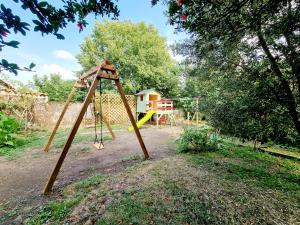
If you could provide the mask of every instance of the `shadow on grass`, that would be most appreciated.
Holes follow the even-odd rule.
[[[189,160],[200,166],[204,166],[209,170],[213,171],[221,177],[232,182],[237,181],[241,181],[253,184],[265,188],[271,188],[290,193],[300,200],[299,191],[300,193],[300,173],[299,175],[300,164],[291,160],[280,158],[256,151],[247,147],[230,146],[215,152],[206,152],[197,154],[191,153],[186,154]]]

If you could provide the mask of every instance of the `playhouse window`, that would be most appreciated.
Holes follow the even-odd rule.
[[[143,95],[140,95],[140,101],[143,101]]]

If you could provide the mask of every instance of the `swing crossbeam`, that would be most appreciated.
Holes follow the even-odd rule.
[[[44,194],[48,194],[52,189],[54,183],[66,156],[70,148],[81,122],[88,107],[92,99],[97,88],[97,86],[101,79],[105,79],[114,80],[115,84],[120,95],[126,110],[129,118],[136,134],[138,140],[144,154],[145,159],[149,159],[149,155],[141,135],[137,126],[134,118],[128,103],[122,86],[117,72],[114,66],[110,62],[106,60],[99,68],[99,66],[92,69],[86,73],[78,79],[82,82],[86,79],[96,74],[86,97],[83,103],[82,107],[72,128],[58,160],[50,176],[44,189]]]
[[[112,65],[110,61],[106,60],[104,60],[106,61],[99,66],[94,67],[82,75],[79,79],[80,80],[84,80],[98,73],[98,71],[102,71],[103,72],[97,75],[97,76],[104,79],[116,80],[120,78],[119,77],[114,66]]]

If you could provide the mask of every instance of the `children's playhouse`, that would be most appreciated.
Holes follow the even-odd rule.
[[[153,89],[147,89],[149,90],[144,90],[136,94],[137,98],[137,110],[136,108],[137,116],[136,114],[137,121],[143,114],[143,118],[138,121],[137,123],[138,127],[140,127],[146,122],[152,118],[158,127],[159,124],[164,124],[168,123],[172,125],[175,124],[174,114],[173,109],[173,101],[170,99],[161,98],[161,94]]]

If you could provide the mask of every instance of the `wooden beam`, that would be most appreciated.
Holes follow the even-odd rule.
[[[103,120],[103,121],[106,125],[111,135],[113,140],[117,139],[116,138],[114,133],[107,118],[103,115],[103,117],[100,113],[100,119]]]
[[[111,74],[104,72],[101,73],[97,75],[99,78],[100,78],[112,80],[118,80],[119,78],[119,76],[115,74]]]
[[[115,67],[109,60],[105,60],[101,65],[101,70],[105,70],[109,71],[116,72],[116,68]]]
[[[46,145],[44,149],[45,152],[48,152],[54,137],[64,116],[70,103],[71,102],[74,95],[76,91],[78,86],[78,82],[76,81],[71,91],[68,96],[68,98],[66,102],[58,120],[54,127],[52,132]]]
[[[115,67],[109,60],[105,60],[100,66],[97,66],[91,69],[82,75],[79,79],[82,80],[87,79],[87,78],[92,76],[97,73],[97,72],[101,70],[104,71],[109,71],[113,73],[111,74],[117,74],[115,73],[116,71]],[[107,78],[105,79],[109,79],[111,78]],[[105,78],[104,76],[103,78]]]
[[[119,79],[119,76],[115,74],[111,73],[110,75],[108,72],[104,71],[103,70],[101,74],[100,72],[97,76],[104,79],[116,80]],[[91,74],[84,75],[79,78],[79,80],[83,81],[84,80],[88,78],[97,73],[97,72],[99,68],[100,67],[96,67],[93,69],[95,69],[95,73],[93,70],[93,73]]]
[[[126,98],[124,91],[120,82],[120,80],[115,80],[115,83],[120,94],[120,95],[125,107],[130,120],[135,132],[139,142],[144,154],[145,159],[148,159],[149,157],[149,155],[146,148],[141,135],[137,126],[134,118],[129,105]]]
[[[85,99],[80,112],[79,113],[67,140],[62,151],[60,156],[52,173],[44,189],[44,194],[48,194],[50,192],[59,172],[61,167],[68,152],[75,136],[78,129],[86,111],[88,106],[90,103],[96,89],[99,82],[99,79],[100,78],[96,77],[93,82],[91,86]]]
[[[101,66],[98,66],[94,67],[82,75],[82,76],[78,79],[83,80],[97,73],[98,70],[101,69]]]

